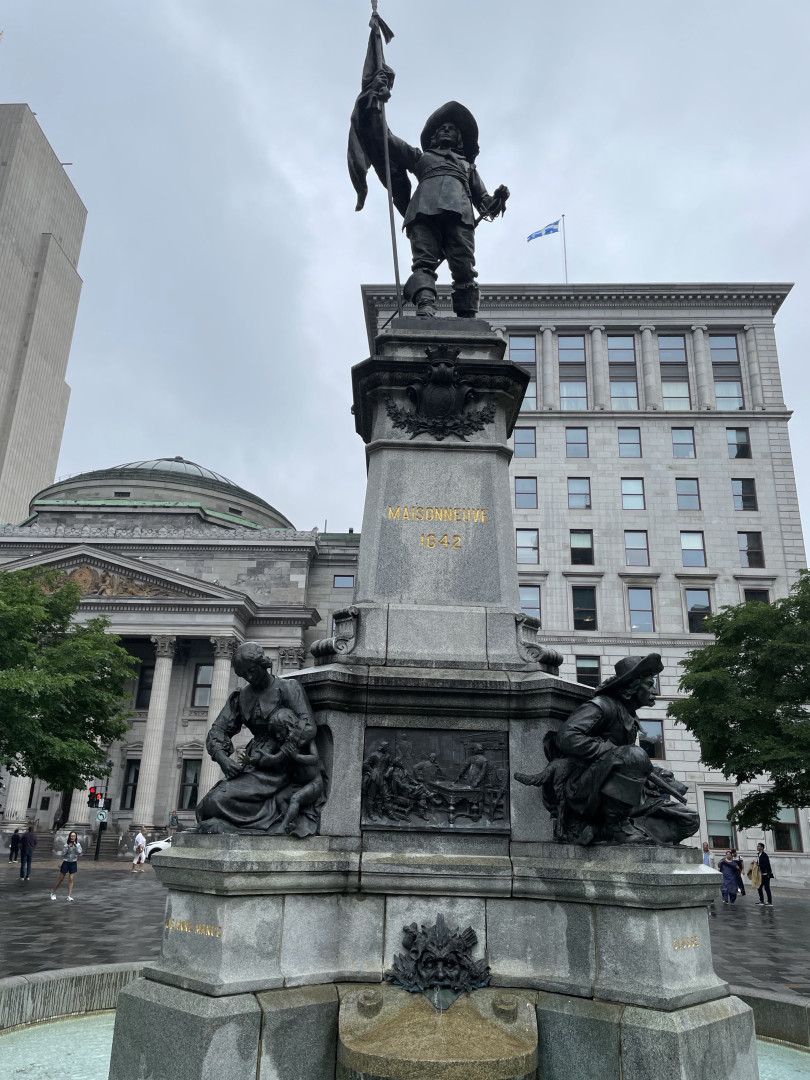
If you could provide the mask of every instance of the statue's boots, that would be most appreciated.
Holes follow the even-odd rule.
[[[431,318],[436,316],[437,291],[436,286],[436,273],[420,269],[414,271],[404,284],[403,291],[404,299],[414,304],[416,308],[416,316],[424,318]]]
[[[462,283],[454,282],[452,293],[452,307],[458,318],[475,318],[478,314],[480,295],[479,289],[474,282]]]
[[[626,770],[611,772],[601,791],[600,807],[602,822],[599,832],[602,840],[620,843],[655,843],[649,835],[632,821],[633,814],[642,804],[645,779],[651,770],[649,759],[641,747],[623,747],[617,756],[621,757]]]

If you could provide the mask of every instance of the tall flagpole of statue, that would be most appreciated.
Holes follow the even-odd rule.
[[[420,136],[420,149],[393,135],[387,127],[385,105],[391,96],[395,73],[384,61],[383,41],[389,45],[394,35],[377,12],[377,0],[372,0],[370,34],[359,94],[352,113],[348,149],[349,172],[357,195],[356,211],[363,208],[368,192],[367,173],[371,166],[387,189],[394,261],[398,314],[402,314],[402,299],[415,306],[417,317],[435,318],[437,301],[437,269],[446,260],[451,274],[453,311],[457,317],[474,318],[478,313],[479,295],[475,265],[475,229],[481,220],[491,221],[505,212],[509,191],[503,184],[489,195],[474,164],[479,152],[477,123],[471,112],[457,101],[446,102],[429,117]],[[394,208],[404,217],[403,227],[412,248],[412,271],[402,290],[399,283]],[[417,189],[412,195],[409,172],[417,178]]]

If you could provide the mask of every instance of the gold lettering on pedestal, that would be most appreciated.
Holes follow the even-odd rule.
[[[673,946],[675,950],[699,947],[699,939],[697,935],[693,936],[677,937],[673,937]]]
[[[388,505],[387,520],[404,521],[462,522],[467,523],[491,523],[492,519],[488,516],[490,508],[418,506],[394,506]]]
[[[221,938],[221,926],[213,924],[202,924],[170,918],[165,922],[165,929],[189,933],[194,933],[205,936]]]

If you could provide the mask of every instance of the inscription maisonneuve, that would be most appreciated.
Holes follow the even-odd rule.
[[[165,922],[165,929],[189,933],[194,933],[205,936],[221,938],[221,926],[212,924],[202,924],[170,918]]]
[[[406,521],[424,521],[468,523],[493,523],[489,516],[490,508],[462,507],[416,506],[394,506],[388,505],[387,520]]]

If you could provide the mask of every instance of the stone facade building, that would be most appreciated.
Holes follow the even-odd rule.
[[[70,393],[65,377],[81,287],[77,267],[87,212],[30,108],[23,104],[0,105],[0,522],[18,522],[25,518],[32,495],[54,479]]]
[[[508,338],[511,358],[533,376],[514,436],[510,477],[522,607],[542,620],[542,640],[563,654],[562,676],[595,686],[623,655],[660,651],[665,663],[657,706],[644,714],[644,744],[653,758],[691,786],[702,835],[718,852],[733,844],[748,856],[763,838],[776,861],[778,878],[810,882],[808,811],[787,809],[777,832],[735,834],[724,815],[745,790],[701,765],[697,743],[664,714],[677,689],[680,658],[706,641],[702,619],[723,605],[785,596],[805,558],[787,428],[790,413],[782,397],[773,320],[790,287],[785,285],[484,286],[481,313]],[[173,808],[190,825],[195,803],[220,774],[203,753],[206,730],[236,682],[228,666],[235,642],[260,640],[280,673],[310,665],[310,642],[331,634],[333,614],[351,603],[360,534],[298,532],[282,513],[220,475],[180,458],[138,462],[71,478],[39,492],[23,525],[0,529],[0,564],[7,566],[59,565],[75,578],[84,590],[83,614],[105,614],[142,666],[130,689],[134,721],[124,740],[110,748],[111,777],[100,782],[111,798],[113,833],[141,824],[155,833],[166,827]],[[7,778],[4,830],[27,817],[48,828],[57,813],[90,830],[86,792],[49,793],[40,781]],[[391,287],[366,286],[363,295],[369,338],[394,312]],[[449,294],[443,294],[441,314],[449,314]]]
[[[753,830],[737,835],[724,816],[747,790],[702,766],[697,741],[664,714],[678,690],[680,658],[707,640],[701,626],[707,613],[748,600],[770,601],[786,594],[806,561],[788,433],[789,411],[782,393],[773,319],[791,288],[783,284],[574,285],[482,285],[481,315],[507,337],[512,360],[528,369],[532,379],[515,432],[510,472],[522,607],[542,619],[542,639],[565,656],[561,676],[595,686],[622,655],[660,651],[665,663],[657,706],[645,713],[645,744],[655,760],[694,788],[703,838],[719,853],[734,845],[749,855],[762,839],[780,863],[775,873],[810,881],[810,831],[807,810],[785,808],[783,824],[772,836]],[[392,287],[365,286],[363,295],[369,339],[395,312]],[[449,292],[444,294],[439,314],[450,314]]]
[[[278,674],[303,667],[310,642],[329,633],[332,612],[351,601],[359,534],[326,534],[299,530],[271,505],[217,473],[180,458],[136,462],[76,476],[45,489],[32,501],[30,515],[23,525],[0,528],[0,566],[17,569],[38,566],[59,567],[82,588],[81,617],[106,616],[128,650],[140,660],[138,677],[130,685],[132,725],[124,740],[110,747],[111,776],[94,784],[112,799],[110,837],[141,824],[152,834],[166,829],[172,810],[179,809],[181,823],[191,825],[197,800],[222,775],[203,751],[206,732],[236,682],[230,667],[233,648],[243,640],[261,641]],[[57,817],[89,833],[95,814],[88,806],[88,791],[52,792],[36,779],[6,777],[4,832],[27,818],[46,831]]]

